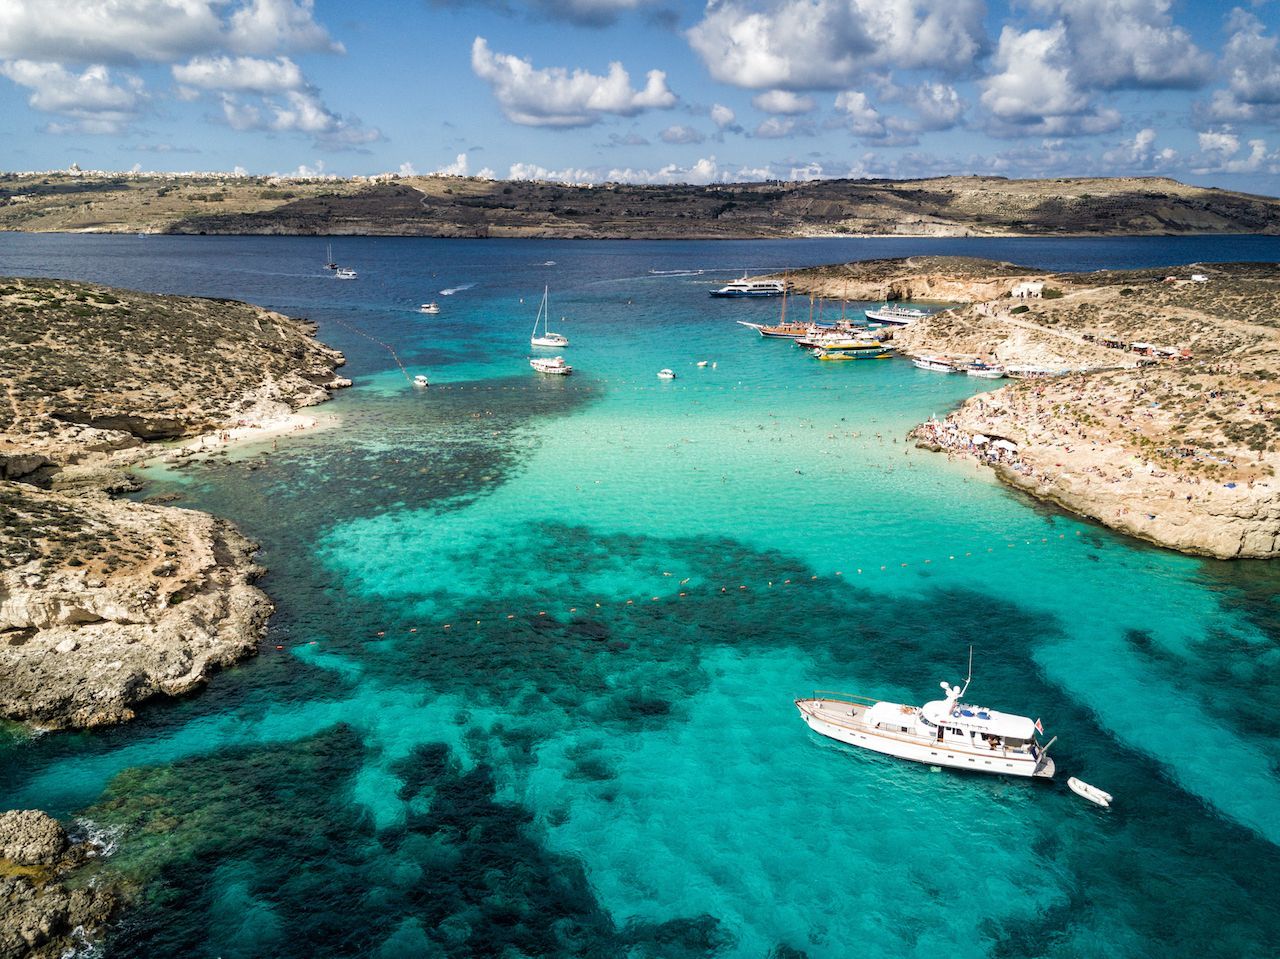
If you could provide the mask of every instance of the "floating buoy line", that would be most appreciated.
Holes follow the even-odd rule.
[[[677,602],[687,599],[708,599],[733,596],[752,596],[764,591],[802,587],[807,585],[849,581],[862,577],[873,578],[883,573],[893,573],[989,556],[1001,550],[996,545],[948,554],[944,558],[891,562],[809,575],[783,574],[746,583],[730,583],[690,585],[695,577],[691,575],[678,580],[675,589],[627,598],[608,598],[585,600],[557,608],[548,605],[522,611],[483,615],[479,619],[460,610],[449,616],[427,622],[377,630],[368,639],[383,639],[416,634],[430,630],[448,632],[517,620],[555,619],[560,615],[571,617],[601,609],[639,608],[662,602]],[[1047,537],[1004,542],[1003,549],[1055,544],[1068,539],[1067,534],[1059,533],[1056,538]],[[319,645],[316,640],[295,642],[291,648]],[[676,573],[663,571],[663,578],[676,579]],[[278,652],[286,650],[285,644],[273,644]],[[1075,537],[1082,536],[1082,530],[1075,530]]]

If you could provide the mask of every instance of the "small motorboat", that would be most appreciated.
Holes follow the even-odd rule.
[[[1105,808],[1109,808],[1113,799],[1112,795],[1075,777],[1070,777],[1067,782],[1070,789],[1078,795],[1087,800]]]
[[[354,270],[349,268],[337,267],[333,274],[334,278],[340,280],[354,280],[358,278],[358,273]]]
[[[423,303],[419,308],[417,312],[424,314],[438,314],[440,310],[439,304],[435,302]]]
[[[428,378],[422,374],[418,374],[413,379],[413,385],[417,388],[425,388],[429,385]]]
[[[695,365],[699,368],[704,368],[708,365],[708,361],[704,360],[702,361],[698,361]]]
[[[533,369],[540,373],[556,375],[567,375],[571,373],[573,368],[565,362],[562,356],[558,356],[551,358],[535,357],[530,359],[530,364]]]
[[[676,375],[674,371],[668,368],[664,368],[657,373],[658,378],[666,380],[672,380],[676,378]]]

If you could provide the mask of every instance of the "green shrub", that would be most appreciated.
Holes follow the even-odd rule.
[[[1020,305],[1015,307],[1009,312],[1013,315],[1028,313],[1031,309],[1026,305]]]

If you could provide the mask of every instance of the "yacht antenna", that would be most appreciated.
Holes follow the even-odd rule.
[[[960,696],[963,697],[971,681],[972,672],[973,648],[970,644],[969,651],[969,659],[968,674],[964,686],[960,692]]]

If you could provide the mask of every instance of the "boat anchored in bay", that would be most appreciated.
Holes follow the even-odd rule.
[[[887,303],[878,308],[865,310],[864,313],[867,319],[883,323],[902,326],[908,325],[919,319],[930,317],[931,313],[920,309]]]
[[[740,279],[733,281],[718,289],[710,291],[710,296],[723,298],[734,297],[755,297],[778,296],[785,294],[786,290],[785,281],[752,279],[745,275]]]
[[[1056,765],[1046,752],[1054,740],[1042,746],[1035,735],[1044,731],[1039,721],[961,702],[971,680],[971,671],[963,687],[940,683],[946,698],[926,703],[920,707],[830,691],[815,691],[812,698],[795,700],[802,719],[815,732],[844,743],[888,755],[930,765],[1030,778],[1053,779]]]
[[[567,375],[572,373],[573,367],[565,363],[562,355],[551,358],[535,357],[529,360],[531,366],[536,372],[553,375]]]
[[[549,315],[549,287],[544,287],[544,294],[535,321],[531,338],[531,345],[537,347],[561,348],[569,345],[568,339],[562,334],[550,331],[548,327]],[[543,324],[543,332],[539,335],[538,330],[539,323]]]

